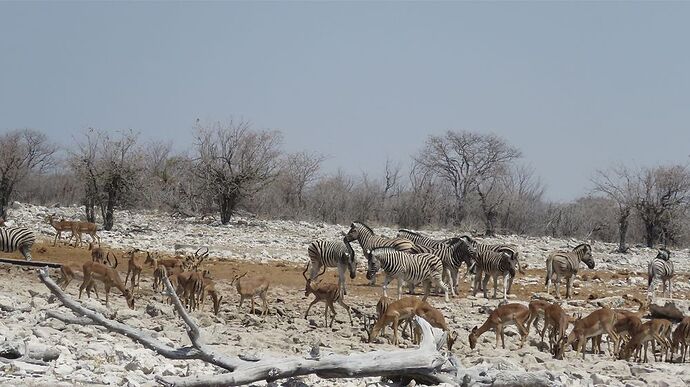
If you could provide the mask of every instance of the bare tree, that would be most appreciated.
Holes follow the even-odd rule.
[[[639,172],[636,193],[636,206],[645,228],[645,240],[648,247],[653,247],[657,241],[666,244],[673,240],[674,231],[671,227],[671,216],[675,210],[688,203],[690,196],[690,173],[685,166],[676,165],[672,166],[661,166],[654,168],[646,168]]]
[[[510,173],[504,176],[504,188],[506,192],[506,199],[503,206],[501,220],[501,227],[505,230],[509,230],[515,233],[524,234],[537,226],[538,220],[542,215],[543,203],[542,198],[545,190],[542,182],[536,177],[534,168],[522,165],[517,165],[511,169]]]
[[[594,191],[602,193],[617,204],[619,244],[618,252],[623,253],[627,252],[626,239],[629,226],[629,218],[635,206],[636,194],[636,180],[633,173],[629,169],[622,165],[615,165],[606,170],[597,170],[592,179],[594,186]]]
[[[195,154],[194,159],[196,166],[195,171],[199,179],[204,182],[206,188],[215,198],[219,207],[221,216],[221,223],[227,224],[241,200],[251,196],[263,188],[275,178],[280,154],[279,148],[281,140],[280,132],[274,131],[253,131],[249,122],[243,121],[236,122],[231,121],[226,124],[218,122],[206,127],[198,126],[196,130]]]
[[[72,152],[71,165],[77,176],[84,186],[84,202],[86,209],[87,221],[95,222],[94,208],[98,205],[103,221],[104,230],[111,230],[114,224],[114,214],[116,206],[129,205],[136,201],[142,186],[143,156],[142,151],[138,146],[138,134],[131,130],[120,131],[113,137],[104,131],[89,129],[81,142],[77,141],[77,149]]]
[[[56,146],[49,144],[45,134],[29,129],[22,129],[9,132],[0,136],[0,217],[7,218],[7,206],[13,194],[17,184],[33,172],[40,172],[54,163],[53,157],[57,150]]]
[[[466,202],[469,194],[476,190],[479,182],[500,175],[506,166],[521,156],[520,151],[507,143],[501,138],[492,134],[481,134],[464,131],[460,132],[449,131],[443,136],[430,136],[427,140],[425,146],[416,159],[421,165],[438,176],[444,181],[451,186],[455,199],[455,217],[456,223],[462,222],[467,214]]]

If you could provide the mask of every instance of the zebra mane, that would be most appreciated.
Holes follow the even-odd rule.
[[[582,243],[573,248],[573,251],[577,251],[581,249],[585,249],[590,251],[591,253],[591,246],[587,243]]]
[[[355,224],[359,225],[364,228],[368,230],[370,233],[374,234],[374,231],[368,226],[362,222],[360,221],[355,221],[351,224],[354,226]]]

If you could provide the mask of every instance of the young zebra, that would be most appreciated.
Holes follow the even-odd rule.
[[[466,264],[468,272],[475,272],[478,255],[477,251],[473,248],[463,239],[457,238],[452,245],[441,244],[436,248],[431,248],[417,245],[417,250],[421,253],[431,253],[441,258],[444,270],[444,281],[447,280],[451,290],[451,294],[454,296],[458,294],[457,288],[458,286],[458,273],[462,263]]]
[[[549,255],[546,261],[546,281],[545,279],[546,292],[549,293],[549,285],[552,275],[557,275],[554,281],[554,285],[556,292],[556,298],[560,300],[560,293],[559,289],[561,276],[566,277],[566,299],[571,297],[571,288],[573,279],[579,270],[580,262],[584,262],[592,270],[595,265],[592,255],[592,250],[589,244],[584,243],[577,246],[570,252],[565,252],[561,251],[553,252]]]
[[[493,277],[494,289],[493,298],[496,298],[497,290],[497,280],[499,275],[504,276],[503,299],[506,302],[510,278],[515,277],[515,269],[518,264],[517,256],[506,251],[486,251],[482,253],[478,253],[478,257],[476,262],[477,272],[474,283],[473,296],[479,291],[480,281],[483,289],[484,297],[488,299],[488,282],[490,277]],[[482,274],[485,275],[482,281]]]
[[[442,279],[443,271],[443,265],[441,259],[435,255],[430,253],[412,254],[385,247],[369,250],[366,255],[368,262],[367,278],[371,280],[381,268],[385,273],[385,278],[382,285],[383,291],[383,295],[387,297],[387,286],[394,278],[398,280],[398,299],[400,299],[402,294],[402,286],[403,282],[415,283],[423,282],[425,290],[424,301],[429,296],[431,284],[442,288],[444,292],[446,302],[449,301],[448,288]]]
[[[353,280],[356,276],[356,263],[355,254],[349,242],[342,241],[335,241],[317,240],[310,243],[308,247],[308,255],[311,266],[311,270],[309,280],[314,280],[323,266],[324,270],[328,267],[337,267],[339,276],[339,284],[342,295],[347,295],[345,284],[345,273],[346,267],[349,271],[350,277]]]
[[[26,228],[20,227],[5,227],[0,229],[0,251],[9,253],[17,250],[22,254],[26,261],[32,261],[30,250],[36,239],[32,231]]]
[[[661,248],[656,256],[648,265],[648,297],[651,299],[653,295],[655,286],[655,279],[661,279],[663,286],[662,293],[662,297],[666,295],[668,288],[668,297],[672,299],[672,279],[674,275],[674,267],[672,262],[670,259],[670,251],[664,248]]]
[[[511,255],[515,258],[517,268],[519,273],[524,274],[521,266],[519,262],[519,252],[516,246],[503,244],[488,244],[480,243],[470,236],[466,234],[459,236],[459,239],[463,239],[480,254],[482,254],[490,251],[501,252],[505,252]],[[507,293],[509,294],[511,290],[514,277],[516,276],[514,270],[508,279],[507,288]],[[480,276],[475,282],[479,282],[481,286],[483,283],[481,279],[482,272],[477,272],[476,276]]]
[[[348,243],[357,240],[366,256],[367,251],[380,247],[390,247],[398,251],[413,252],[415,251],[415,245],[409,240],[402,238],[388,238],[380,236],[374,234],[373,230],[365,224],[356,220],[351,225],[350,229],[344,238],[344,242]],[[371,286],[376,284],[376,276],[369,278]]]

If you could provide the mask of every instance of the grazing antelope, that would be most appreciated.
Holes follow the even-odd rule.
[[[338,284],[330,283],[325,284],[321,283],[313,284],[312,279],[307,277],[306,273],[309,267],[309,262],[306,268],[303,272],[303,276],[306,280],[305,291],[305,297],[314,294],[315,298],[309,305],[305,313],[305,319],[307,319],[309,311],[313,305],[322,301],[326,303],[324,315],[325,321],[325,326],[332,327],[333,321],[335,320],[336,312],[334,308],[334,303],[336,302],[347,310],[350,320],[351,326],[353,323],[350,307],[343,300],[343,295]],[[330,325],[328,323],[328,313],[329,307],[332,313],[332,317]]]
[[[213,304],[214,315],[218,315],[221,302],[223,297],[219,295],[218,291],[215,288],[215,284],[212,278],[208,276],[204,276],[203,279],[204,284],[203,291],[211,297]]]
[[[66,221],[63,219],[59,221],[55,221],[53,218],[55,214],[50,214],[52,215],[48,215],[46,219],[49,224],[55,229],[56,233],[54,240],[53,246],[56,246],[57,239],[61,238],[61,232],[72,231],[72,227],[73,223],[72,221]],[[68,244],[74,236],[73,233],[68,241]]]
[[[644,363],[648,362],[647,350],[649,342],[652,341],[653,352],[655,357],[655,342],[658,341],[661,345],[664,352],[668,351],[671,347],[671,335],[672,325],[669,320],[661,319],[653,319],[644,323],[633,332],[631,338],[622,349],[620,353],[620,358],[628,360],[633,352],[637,353],[636,360],[641,362],[641,354],[642,346],[644,346]]]
[[[65,290],[67,287],[75,277],[79,277],[83,279],[82,267],[75,264],[65,264],[60,266],[60,273],[61,275],[56,282],[60,286],[62,290]],[[97,298],[99,298],[96,287],[93,281],[89,285],[88,291],[94,290]]]
[[[136,253],[141,251],[135,248],[126,253],[125,252],[125,257],[128,257],[128,268],[125,280],[125,285],[129,279],[130,273],[132,274],[131,281],[131,287],[133,290],[136,284],[137,288],[139,286],[140,276],[143,269],[143,262],[136,257]]]
[[[444,315],[440,310],[433,307],[425,301],[422,301],[415,310],[415,314],[423,318],[433,327],[441,329],[446,332],[447,346],[450,352],[454,343],[457,339],[458,335],[457,331],[451,331],[446,322]],[[418,326],[415,330],[415,341],[419,344],[421,337],[421,331]]]
[[[562,337],[566,336],[566,331],[571,320],[571,319],[558,304],[552,304],[544,309],[544,327],[541,334],[542,344],[544,341],[544,333],[549,326],[551,328],[551,332],[549,336],[549,347],[551,351],[555,351],[556,345],[561,339]]]
[[[81,298],[82,292],[85,288],[87,291],[87,296],[90,296],[90,285],[95,279],[103,282],[105,288],[106,300],[106,307],[109,307],[109,295],[110,289],[113,285],[120,290],[125,297],[128,305],[132,309],[134,309],[134,299],[132,294],[125,286],[116,270],[103,264],[92,262],[87,262],[82,265],[84,278],[79,290],[79,299]]]
[[[267,292],[270,285],[270,281],[264,277],[248,278],[243,278],[247,275],[246,271],[243,275],[235,275],[230,285],[235,284],[237,290],[240,297],[239,308],[241,308],[244,300],[248,298],[251,300],[251,313],[254,313],[255,302],[253,297],[259,296],[262,301],[263,309],[261,315],[263,316],[268,314],[268,309],[269,307],[267,299]]]
[[[528,330],[525,326],[530,314],[528,306],[517,303],[511,303],[498,306],[489,316],[483,325],[480,327],[475,326],[468,337],[471,350],[475,348],[479,337],[486,332],[491,329],[495,330],[496,338],[496,347],[498,347],[499,336],[504,349],[505,349],[504,332],[504,326],[511,324],[515,324],[521,336],[520,348],[523,347],[528,335]]]
[[[415,297],[404,297],[388,305],[388,307],[384,313],[377,320],[371,330],[368,341],[371,343],[379,336],[384,327],[392,324],[394,339],[393,344],[398,345],[398,327],[401,320],[404,320],[415,316],[417,308],[422,300]]]
[[[614,325],[616,321],[616,314],[611,308],[603,308],[594,311],[587,316],[574,322],[574,327],[570,334],[562,337],[555,351],[556,358],[562,359],[565,347],[577,341],[577,346],[584,359],[585,355],[585,345],[588,338],[598,336],[606,332],[614,341],[614,352],[617,352],[619,347],[619,338],[614,329]]]
[[[528,306],[530,314],[530,316],[525,326],[529,330],[532,324],[538,331],[538,325],[539,317],[544,318],[545,309],[552,304],[543,300],[536,299],[529,302]],[[541,333],[542,343],[546,329],[545,325]]]

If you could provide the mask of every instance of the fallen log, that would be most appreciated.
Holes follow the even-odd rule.
[[[16,259],[4,258],[0,257],[0,264],[10,264],[19,266],[34,267],[43,267],[58,268],[62,267],[62,264],[51,262],[33,261],[29,261]]]

